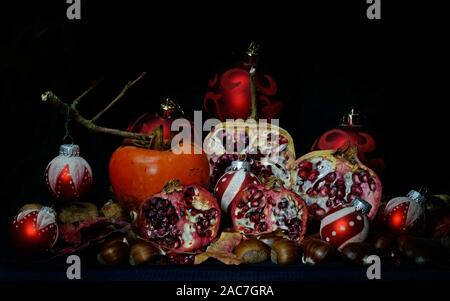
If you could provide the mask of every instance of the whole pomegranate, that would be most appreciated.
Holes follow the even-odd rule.
[[[278,229],[283,230],[288,237],[293,240],[302,240],[306,229],[308,213],[306,204],[301,197],[289,190],[283,188],[282,182],[274,177],[272,177],[264,184],[252,184],[242,191],[239,198],[235,198],[231,205],[231,214],[234,230],[248,234],[259,234],[268,232],[272,232]]]
[[[308,204],[310,213],[314,215],[323,217],[329,210],[339,205],[352,203],[356,197],[361,198],[370,203],[372,208],[368,215],[370,219],[374,218],[380,204],[382,189],[382,185],[377,175],[370,169],[362,164],[357,157],[357,146],[351,146],[346,151],[338,150],[331,150],[313,151],[303,156],[296,161],[294,167],[297,177],[293,190],[303,197]]]
[[[172,180],[167,183],[162,192],[153,196],[142,204],[137,215],[136,224],[139,234],[144,238],[155,242],[163,248],[179,253],[196,251],[207,245],[217,236],[220,225],[221,213],[220,207],[214,196],[205,189],[195,185],[184,186],[177,180]]]

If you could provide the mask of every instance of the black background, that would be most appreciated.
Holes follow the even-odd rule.
[[[279,123],[294,136],[298,155],[308,152],[315,138],[338,123],[343,113],[354,105],[364,114],[367,127],[377,140],[379,155],[386,159],[387,168],[382,180],[387,194],[401,194],[421,185],[427,185],[436,193],[448,193],[450,185],[448,151],[445,145],[448,138],[445,105],[446,97],[436,92],[445,87],[445,75],[441,76],[435,69],[444,70],[444,40],[442,19],[435,17],[439,7],[431,12],[421,4],[405,3],[393,8],[388,1],[382,1],[382,20],[367,20],[365,0],[340,3],[319,1],[238,2],[233,1],[184,3],[166,1],[162,4],[124,1],[83,1],[81,20],[66,20],[66,1],[55,1],[46,5],[18,3],[3,9],[1,49],[1,119],[3,160],[1,176],[0,209],[12,216],[20,204],[28,202],[47,202],[51,200],[43,181],[43,171],[47,163],[56,155],[64,133],[64,117],[40,101],[40,94],[50,89],[68,103],[97,79],[104,76],[104,82],[82,102],[79,108],[84,116],[93,116],[111,100],[127,81],[133,79],[142,71],[148,71],[147,77],[133,88],[119,103],[99,120],[99,124],[122,129],[144,112],[156,110],[161,99],[168,96],[178,101],[189,114],[201,108],[208,81],[215,72],[236,61],[236,55],[246,49],[250,41],[257,40],[262,46],[261,67],[273,74],[286,107]],[[94,172],[94,190],[87,200],[104,201],[108,186],[107,166],[110,155],[119,144],[118,139],[93,133],[71,122],[71,133]],[[433,17],[425,22],[424,16]]]

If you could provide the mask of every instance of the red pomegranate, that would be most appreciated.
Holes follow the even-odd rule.
[[[232,163],[242,157],[250,163],[250,171],[262,180],[267,180],[270,176],[275,176],[283,181],[286,188],[290,188],[292,177],[291,172],[287,167],[295,162],[295,149],[293,139],[287,131],[271,123],[261,124],[236,120],[236,121],[220,123],[214,127],[204,140],[204,150],[208,158],[210,166],[211,182],[214,185],[222,177],[226,170]]]
[[[382,193],[382,185],[377,175],[370,169],[362,164],[357,155],[357,146],[350,146],[346,151],[334,150],[313,151],[299,158],[294,165],[297,177],[293,190],[303,197],[308,204],[310,213],[315,216],[322,217],[332,208],[344,204],[352,203],[356,197],[358,197],[370,203],[372,207],[368,217],[373,220],[379,207]]]
[[[220,207],[213,195],[205,189],[195,185],[184,186],[177,180],[172,180],[167,183],[162,192],[153,196],[142,204],[138,213],[136,224],[139,234],[144,238],[155,242],[165,249],[179,253],[196,251],[207,245],[217,236],[220,225],[221,213]]]
[[[386,167],[383,159],[370,156],[376,149],[376,143],[373,137],[369,133],[365,132],[359,122],[359,114],[352,108],[350,112],[343,116],[343,120],[339,127],[330,130],[326,132],[316,140],[311,148],[311,151],[318,150],[325,150],[334,149],[332,150],[344,149],[352,145],[358,145],[358,156],[361,161],[372,169],[378,174],[382,173]]]
[[[231,205],[231,215],[234,229],[245,234],[258,234],[272,232],[278,229],[283,230],[288,237],[293,240],[301,240],[306,230],[308,213],[306,204],[301,197],[289,190],[285,189],[280,181],[273,176],[264,184],[258,184],[249,186],[241,192],[240,197],[235,199]]]
[[[162,134],[164,142],[170,141],[171,137],[171,126],[173,119],[178,116],[183,115],[183,111],[179,105],[172,100],[167,97],[160,105],[160,109],[161,113],[145,113],[139,117],[136,121],[127,128],[127,131],[144,134],[152,134],[156,128],[161,127],[162,129]]]

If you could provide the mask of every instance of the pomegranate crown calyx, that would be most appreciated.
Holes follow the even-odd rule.
[[[279,192],[283,186],[283,181],[275,176],[270,176],[267,180],[264,186],[265,190],[271,190],[271,189],[277,192]]]
[[[184,112],[181,106],[170,98],[166,98],[160,105],[160,108],[162,112],[162,116],[165,118],[175,118],[178,116],[184,116]]]
[[[353,164],[357,162],[356,161],[358,157],[358,146],[355,144],[349,144],[346,149],[339,149],[334,152],[334,156],[338,157],[342,157]]]
[[[167,182],[164,187],[163,190],[166,194],[170,194],[174,192],[181,192],[182,190],[182,185],[179,179],[172,179]]]

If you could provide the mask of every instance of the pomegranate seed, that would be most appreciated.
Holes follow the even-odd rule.
[[[308,171],[303,170],[299,170],[298,174],[301,179],[307,179],[309,176],[310,172]]]
[[[327,196],[329,192],[329,190],[326,186],[322,186],[324,187],[320,188],[320,193],[319,191],[320,196]]]
[[[343,190],[338,190],[337,193],[336,197],[339,199],[341,199],[345,197],[345,191]]]
[[[207,230],[205,233],[205,237],[211,237],[212,235],[212,231],[211,230]]]
[[[353,183],[360,184],[361,182],[359,175],[357,173],[353,173],[352,178]]]
[[[328,207],[331,207],[332,205],[332,203],[329,199],[326,203],[327,208]]]
[[[254,207],[258,207],[259,203],[259,201],[258,200],[254,200],[253,202],[252,200],[251,206]]]
[[[316,180],[319,175],[320,174],[318,170],[315,170],[311,171],[311,172],[308,177],[308,180],[311,181],[311,182]]]
[[[205,228],[208,228],[210,225],[210,221],[209,220],[205,220],[202,222],[202,226]]]
[[[363,192],[362,188],[359,186],[353,185],[351,189],[352,194],[354,194],[356,196],[361,196]]]
[[[300,162],[299,165],[299,169],[311,171],[313,166],[314,165],[310,162],[305,160],[305,161]]]
[[[242,201],[240,201],[237,206],[239,208],[243,208],[245,205],[246,204]]]
[[[374,179],[372,178],[370,178],[369,181],[369,187],[371,191],[376,191],[376,184]]]
[[[242,212],[240,212],[237,214],[237,218],[240,219],[244,217],[244,212],[240,211]]]
[[[334,172],[330,172],[332,173],[327,174],[325,178],[325,180],[327,183],[331,183],[335,181],[336,177],[336,173]]]
[[[252,214],[250,217],[250,221],[254,222],[258,222],[260,219],[260,218],[259,214]]]
[[[329,192],[329,196],[332,197],[336,196],[338,190],[337,187],[335,187],[335,186],[331,188]]]
[[[247,205],[245,205],[242,209],[242,211],[246,211],[245,212],[249,210],[249,206]]]
[[[261,223],[259,223],[258,227],[259,231],[263,232],[267,230],[267,224],[263,222]]]
[[[367,172],[363,171],[361,171],[359,176],[361,180],[361,182],[363,182],[367,183],[369,179]]]

